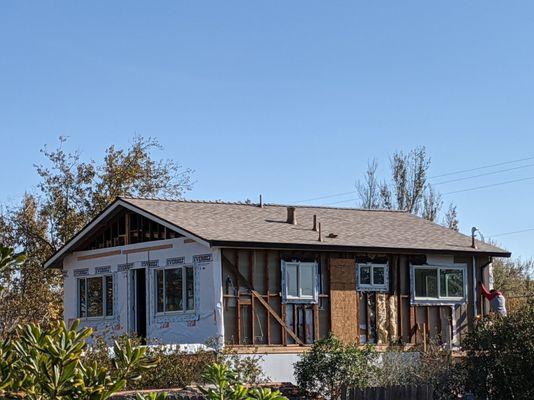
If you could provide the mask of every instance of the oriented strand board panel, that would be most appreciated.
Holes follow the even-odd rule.
[[[356,288],[355,260],[351,259],[330,259],[330,288],[331,330],[338,338],[345,342],[350,343],[358,341],[358,300]]]

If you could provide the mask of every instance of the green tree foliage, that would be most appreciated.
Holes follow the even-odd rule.
[[[14,249],[6,247],[0,244],[0,274],[3,276],[9,276],[10,272],[15,269],[19,267],[24,261],[26,257],[22,254],[16,254]],[[0,282],[0,293],[3,289],[3,286]]]
[[[386,179],[380,180],[378,176],[378,163],[374,158],[369,164],[363,180],[358,180],[356,186],[360,201],[360,207],[368,209],[375,209],[380,208],[407,211],[431,221],[436,221],[441,211],[443,203],[440,193],[436,191],[428,181],[428,173],[431,163],[431,158],[427,155],[425,147],[418,147],[406,153],[399,151],[395,152],[390,159],[390,176]],[[458,221],[456,207],[451,204],[444,218],[444,225],[457,231]]]
[[[534,260],[508,259],[496,258],[493,262],[493,271],[494,287],[504,293],[507,300],[507,306],[511,311],[525,304],[530,299],[534,299],[534,284],[531,279],[534,275]]]
[[[31,324],[18,328],[16,337],[12,340],[5,340],[0,346],[0,394],[1,398],[40,400],[52,399],[57,400],[85,399],[98,400],[108,399],[126,386],[128,381],[139,379],[141,373],[152,368],[156,365],[145,357],[145,348],[133,346],[128,340],[121,347],[116,341],[113,350],[114,374],[97,363],[84,363],[82,355],[86,348],[86,339],[91,333],[91,329],[78,330],[79,324],[75,323],[69,330],[63,322],[50,329],[43,329],[37,325]],[[164,395],[153,397],[158,400],[163,399]]]
[[[467,354],[462,364],[466,377],[465,384],[466,390],[471,391],[481,398],[492,400],[505,399],[525,400],[534,398],[534,304],[530,302],[521,309],[504,317],[487,318],[478,323],[473,333],[469,334],[463,344]]]
[[[0,300],[0,336],[10,335],[16,325],[31,322],[45,323],[62,318],[62,281],[60,272],[56,270],[44,270],[41,265],[76,232],[96,215],[117,196],[163,197],[173,199],[181,198],[192,186],[191,170],[182,167],[174,161],[154,158],[153,153],[161,147],[155,139],[136,137],[128,148],[108,147],[101,161],[83,161],[79,152],[66,150],[66,139],[61,137],[59,146],[52,150],[45,147],[42,151],[45,161],[36,165],[40,181],[36,188],[28,191],[18,205],[4,206],[0,215],[0,241],[3,245],[23,251],[27,257],[24,263],[16,266],[3,275],[6,289]]]
[[[273,400],[288,400],[278,391],[272,391],[268,388],[249,388],[240,383],[235,372],[230,369],[227,365],[215,363],[208,367],[203,375],[203,379],[207,386],[199,388],[202,393],[209,400]]]
[[[345,344],[331,334],[330,335],[314,343],[310,351],[302,354],[300,360],[294,365],[296,379],[300,388],[309,394],[321,396],[328,399],[338,399],[341,395],[344,388],[351,387],[366,387],[378,372],[376,364],[377,356],[370,348],[361,348],[352,344]]]

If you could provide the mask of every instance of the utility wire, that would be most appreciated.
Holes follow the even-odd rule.
[[[476,190],[488,188],[496,186],[508,184],[512,183],[525,181],[534,179],[534,175],[530,177],[522,178],[521,179],[517,179],[491,184],[474,187],[465,189],[442,193],[442,195],[454,194],[459,193]]]
[[[518,179],[517,179],[491,184],[474,187],[443,193],[441,195],[446,195],[459,193],[477,190],[503,185],[519,182],[530,180],[534,180],[534,176]],[[350,199],[344,200],[328,203],[325,205],[332,205],[337,204],[354,201],[358,200],[358,198],[352,198]]]
[[[474,168],[461,170],[429,177],[429,179],[433,179],[468,172],[479,170],[492,167],[510,164],[522,161],[533,160],[534,157],[526,157],[528,158],[517,159],[499,163],[491,164]],[[436,183],[432,185],[440,185],[472,179],[479,177],[493,175],[499,173],[511,171],[534,166],[534,164],[528,164],[526,165],[493,171],[475,175],[453,179]],[[337,193],[323,196],[296,201],[291,203],[296,204],[319,200],[321,200],[343,196],[355,193],[358,191],[354,190],[353,191]],[[450,194],[463,192],[491,186],[486,186],[466,189],[452,192],[444,193],[442,194]],[[337,204],[357,200],[357,199],[350,199],[329,203],[327,204]],[[515,182],[515,180],[513,181],[499,183],[493,184],[496,185]],[[523,180],[531,179],[530,177]]]
[[[500,233],[494,235],[488,236],[491,238],[503,236],[515,234],[527,232],[534,231],[534,228],[528,228],[530,229],[525,229],[521,230],[513,231],[508,232]]]
[[[534,167],[534,164],[529,164],[525,165],[511,168],[503,169],[495,171],[483,173],[466,177],[458,178],[440,182],[434,183],[433,186],[467,180],[484,176],[492,175],[504,172],[507,172],[524,168],[530,167]]]
[[[433,179],[437,178],[442,177],[459,174],[461,173],[470,172],[483,169],[499,166],[510,164],[522,161],[533,160],[534,158],[534,157],[527,157],[529,158],[524,158],[498,163],[486,165],[474,168],[454,171],[455,172],[446,173],[430,177],[429,179]]]
[[[302,200],[294,202],[295,204],[300,203],[311,201],[326,199],[351,194],[358,192],[354,190],[353,191],[340,193],[329,195],[313,198]]]

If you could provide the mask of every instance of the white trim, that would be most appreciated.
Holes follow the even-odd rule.
[[[438,264],[428,265],[430,264],[416,265],[410,264],[410,294],[411,304],[416,305],[450,305],[463,304],[467,302],[468,296],[467,264]],[[441,269],[451,270],[449,269],[461,270],[463,273],[463,291],[464,295],[461,297],[442,297],[440,293],[441,291],[440,284],[441,286],[440,271]],[[415,269],[420,269],[435,270],[437,274],[437,297],[416,297],[415,292]]]
[[[357,290],[360,291],[381,291],[385,292],[389,291],[389,263],[375,263],[370,262],[366,263],[357,263],[356,266]],[[364,284],[360,283],[360,273],[361,267],[370,267],[370,274],[371,284]],[[374,276],[373,271],[375,267],[384,268],[384,284],[374,284]]]
[[[76,312],[77,318],[83,321],[100,320],[104,319],[106,320],[113,319],[115,315],[115,301],[116,297],[115,288],[115,277],[112,272],[95,275],[87,275],[74,278],[76,281]],[[102,282],[102,315],[89,317],[88,314],[88,302],[89,298],[88,293],[88,286],[87,279],[101,278]],[[106,278],[111,277],[112,289],[112,315],[106,315],[107,309],[107,295]],[[80,298],[80,280],[85,280],[85,317],[81,317]]]
[[[44,267],[48,268],[56,262],[60,258],[74,245],[119,206],[124,207],[166,227],[175,231],[182,235],[199,243],[209,248],[211,244],[207,241],[190,233],[175,225],[161,219],[133,205],[122,199],[118,199],[112,204],[101,214],[97,217],[83,229],[79,232],[59,250],[48,260],[44,263]]]
[[[196,266],[189,264],[184,265],[171,265],[154,268],[153,282],[154,286],[154,313],[155,317],[170,316],[188,314],[195,314],[198,306],[197,305],[196,296],[198,292],[196,274],[195,275]],[[166,281],[166,277],[165,270],[170,270],[174,269],[181,269],[182,279],[182,300],[183,310],[165,311],[166,295],[166,291],[165,287]],[[193,309],[187,310],[187,268],[191,268],[193,273]],[[164,312],[158,312],[158,292],[157,275],[158,271],[163,271],[163,304]]]
[[[292,261],[287,261],[281,260],[281,276],[282,298],[282,303],[297,303],[314,304],[318,303],[318,296],[319,292],[318,285],[318,262],[302,262],[294,260]],[[301,272],[301,266],[305,266],[313,268],[313,277],[312,275],[313,294],[309,296],[305,296],[301,294],[300,278]],[[299,296],[292,296],[288,295],[287,278],[287,265],[297,265],[298,276],[297,289],[299,292]]]

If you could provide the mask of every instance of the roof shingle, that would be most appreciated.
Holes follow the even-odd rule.
[[[484,253],[500,256],[510,256],[510,252],[489,244],[477,241],[477,249],[472,249],[470,237],[454,231],[406,212],[383,210],[364,210],[360,209],[302,206],[296,206],[297,225],[287,224],[287,206],[270,204],[260,207],[256,204],[162,200],[156,199],[120,198],[124,201],[185,230],[215,245],[234,244],[239,243],[246,246],[275,244],[279,247],[287,245],[287,247],[312,248],[324,247],[345,249],[350,248],[403,250],[445,252]],[[322,225],[323,241],[318,242],[318,233],[312,230],[314,214]],[[334,238],[327,237],[331,233],[338,236]]]

